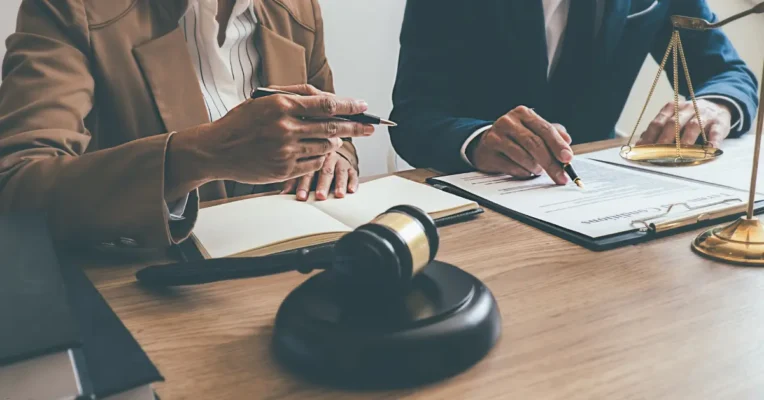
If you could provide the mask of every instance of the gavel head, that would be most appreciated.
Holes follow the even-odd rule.
[[[412,206],[402,205],[391,208],[367,224],[361,226],[341,238],[336,244],[333,269],[342,279],[347,279],[359,288],[380,289],[391,289],[405,287],[411,278],[435,258],[439,245],[439,238],[437,228],[432,218],[422,210]]]

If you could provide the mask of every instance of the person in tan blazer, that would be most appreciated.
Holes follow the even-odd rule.
[[[129,243],[143,247],[165,247],[187,239],[195,222],[200,202],[279,188],[304,200],[313,180],[318,200],[328,197],[331,186],[338,198],[357,189],[358,159],[350,137],[368,136],[375,130],[369,125],[331,121],[325,117],[363,112],[368,107],[364,101],[334,97],[333,76],[324,51],[323,23],[318,0],[23,0],[18,16],[17,31],[8,38],[0,92],[0,212],[44,212],[48,216],[54,239],[74,244]],[[272,96],[252,101],[248,96],[256,86],[270,86],[299,92],[305,96]]]

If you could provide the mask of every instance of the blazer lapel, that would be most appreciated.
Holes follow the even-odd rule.
[[[305,49],[299,45],[292,42],[270,30],[261,24],[258,24],[255,39],[261,62],[260,81],[263,85],[290,85],[307,83],[307,73]]]
[[[606,6],[603,17],[602,27],[599,36],[602,40],[602,46],[596,46],[602,50],[596,55],[595,60],[600,60],[600,65],[606,65],[614,53],[623,33],[631,7],[632,0],[619,0],[615,1],[606,1]]]
[[[182,30],[178,27],[165,35],[137,47],[133,51],[147,82],[167,132],[179,131],[194,126],[209,122],[209,115],[203,99],[203,95],[186,44]],[[226,191],[223,182],[215,181],[199,187],[199,198],[204,201],[226,197]]]
[[[133,51],[151,91],[156,105],[168,133],[204,123],[209,122],[209,117],[198,80],[186,45],[183,33],[179,27],[163,36],[136,47]]]
[[[255,34],[255,46],[260,56],[260,62],[259,80],[262,86],[304,84],[308,80],[306,63],[307,62],[305,49],[299,45],[273,31],[270,27],[271,20],[268,15],[260,0],[253,0],[253,7],[257,20],[257,28]]]

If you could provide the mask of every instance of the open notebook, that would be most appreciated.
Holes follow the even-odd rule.
[[[467,216],[481,212],[477,203],[401,177],[391,176],[361,184],[358,192],[341,199],[331,198],[324,201],[316,201],[313,196],[306,202],[296,201],[294,195],[276,195],[253,198],[201,209],[191,238],[205,258],[260,256],[328,243],[338,240],[342,235],[372,220],[392,207],[403,204],[416,206],[428,213],[436,220],[463,215]]]

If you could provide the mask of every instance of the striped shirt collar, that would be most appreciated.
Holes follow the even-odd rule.
[[[189,0],[184,13],[181,16],[188,14],[194,4],[199,4],[200,6],[212,11],[213,15],[217,15],[218,0]],[[254,14],[254,7],[253,0],[236,0],[231,15],[231,20],[241,15],[246,11],[251,10]]]

